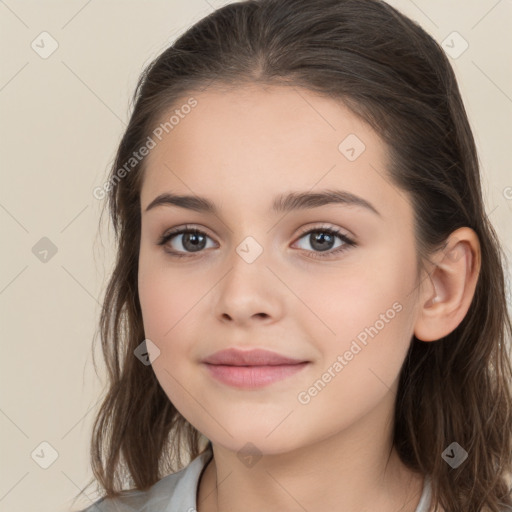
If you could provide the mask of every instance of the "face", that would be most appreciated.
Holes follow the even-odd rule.
[[[342,104],[301,89],[253,86],[222,93],[212,90],[194,95],[197,104],[149,153],[141,193],[142,224],[138,284],[146,338],[153,342],[153,369],[166,394],[183,416],[212,442],[237,451],[249,441],[264,453],[281,453],[319,441],[351,427],[386,402],[392,394],[413,333],[417,299],[416,262],[412,207],[404,193],[392,184],[386,172],[386,147],[377,134]],[[219,380],[202,361],[219,350],[235,347],[241,350],[264,349],[303,362],[284,378],[262,385],[246,376],[256,368],[238,368],[238,377],[248,379],[244,388]],[[161,194],[204,197],[214,208],[187,208],[191,203],[161,202],[145,210]],[[277,368],[260,371],[260,378],[276,375]],[[337,191],[337,201],[318,194]],[[299,201],[301,194],[317,194],[313,199]],[[191,232],[171,233],[186,228]]]

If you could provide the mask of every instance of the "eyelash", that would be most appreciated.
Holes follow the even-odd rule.
[[[341,246],[334,250],[320,252],[318,251],[306,251],[312,254],[308,257],[319,259],[323,259],[331,256],[340,254],[357,245],[352,239],[335,228],[324,226],[320,226],[302,232],[297,239],[298,240],[309,234],[317,232],[325,233],[338,237],[344,242]],[[206,233],[196,228],[191,227],[187,226],[175,229],[163,235],[156,244],[160,246],[163,246],[175,236],[188,233],[203,235],[210,238]],[[181,258],[182,257],[190,257],[194,256],[194,253],[184,253],[175,251],[165,250],[171,257]]]

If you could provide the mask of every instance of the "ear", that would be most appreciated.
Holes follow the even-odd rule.
[[[422,286],[419,295],[418,313],[415,324],[414,333],[418,339],[426,342],[438,340],[452,332],[463,320],[470,306],[476,286],[481,264],[481,252],[478,237],[472,228],[463,227],[454,231],[448,238],[446,246],[434,254],[431,260],[432,268],[428,270],[427,277],[422,279]]]

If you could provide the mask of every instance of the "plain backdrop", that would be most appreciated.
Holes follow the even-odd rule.
[[[3,251],[0,272],[0,300],[2,316],[1,396],[0,401],[1,450],[0,511],[55,512],[70,510],[71,501],[92,475],[89,464],[89,435],[105,375],[96,376],[92,363],[92,342],[114,253],[112,230],[98,227],[102,201],[94,198],[92,189],[103,184],[129,116],[130,99],[141,70],[192,23],[225,3],[212,0],[111,1],[26,1],[0,0],[0,97],[2,186],[0,200]],[[511,258],[512,236],[512,175],[510,166],[512,113],[512,0],[392,0],[391,4],[418,22],[439,42],[448,41],[454,55],[469,47],[452,59],[480,154],[487,211]],[[97,496],[92,493],[80,505],[89,505]]]

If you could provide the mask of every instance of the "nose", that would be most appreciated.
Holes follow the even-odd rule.
[[[256,322],[272,323],[278,321],[283,314],[284,306],[283,287],[267,265],[268,261],[263,252],[253,261],[246,259],[234,250],[229,262],[230,267],[224,277],[216,288],[214,296],[214,314],[222,322],[232,323],[243,326]]]

